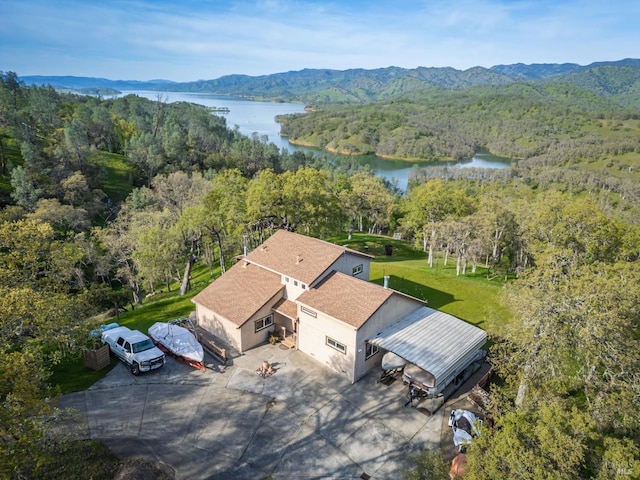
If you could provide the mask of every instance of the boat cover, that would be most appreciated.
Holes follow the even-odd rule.
[[[202,362],[204,358],[204,354],[203,347],[189,330],[176,324],[161,322],[156,322],[148,330],[149,336],[162,345],[171,353],[184,359],[196,362]]]
[[[436,384],[436,380],[434,376],[429,372],[424,370],[417,366],[413,364],[409,364],[404,368],[403,376],[409,379],[412,383],[417,383],[429,388],[434,388]]]
[[[392,352],[388,352],[383,356],[381,365],[383,370],[390,370],[404,367],[408,363],[406,360]]]

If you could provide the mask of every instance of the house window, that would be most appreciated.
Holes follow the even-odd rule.
[[[289,277],[285,277],[285,282],[289,283],[287,282],[289,282]]]
[[[367,360],[373,356],[378,353],[379,350],[377,345],[376,345],[366,342],[365,345],[365,360]]]
[[[344,354],[346,354],[346,346],[336,341],[329,337],[326,337],[326,343],[327,345]]]
[[[255,321],[255,331],[256,333],[260,331],[273,325],[273,315],[269,315],[267,316],[262,318]]]
[[[294,286],[298,286],[298,281],[296,280],[294,280]]]
[[[352,276],[354,276],[358,275],[363,272],[363,264],[361,264],[354,267],[353,266],[352,272]]]
[[[317,317],[317,313],[314,311],[307,308],[303,306],[301,306],[301,311],[306,314],[315,318]]]
[[[304,291],[306,289],[306,285],[304,284],[301,285],[301,286]]]

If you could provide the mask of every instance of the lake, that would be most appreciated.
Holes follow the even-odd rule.
[[[273,143],[281,149],[285,148],[291,152],[298,150],[309,151],[322,155],[333,155],[318,149],[291,145],[286,137],[280,137],[280,125],[274,120],[277,115],[300,113],[305,113],[304,104],[265,102],[255,101],[238,98],[197,93],[142,91],[126,91],[122,94],[133,94],[153,100],[159,100],[169,103],[183,101],[214,108],[228,109],[228,112],[213,112],[226,118],[227,124],[231,129],[237,125],[240,132],[249,136],[255,133],[259,136],[267,135],[269,142]],[[495,156],[487,152],[480,152],[470,159],[456,162],[411,162],[385,159],[374,155],[370,155],[355,157],[358,162],[370,165],[376,175],[396,181],[399,188],[406,190],[410,173],[414,167],[445,166],[464,168],[508,168],[511,164],[511,160]]]
[[[197,93],[169,92],[143,91],[124,91],[123,94],[133,94],[153,100],[158,100],[159,96],[161,101],[169,103],[182,101],[202,105],[207,107],[226,108],[229,112],[212,112],[225,118],[230,129],[237,125],[244,135],[250,136],[254,133],[268,136],[269,141],[281,148],[286,148],[292,151],[298,149],[289,144],[288,140],[280,135],[280,125],[274,120],[277,115],[305,112],[303,104],[267,102],[255,101],[231,97],[210,95]]]

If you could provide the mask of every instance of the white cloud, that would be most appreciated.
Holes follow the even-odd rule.
[[[149,0],[114,1],[98,4],[73,0],[5,0],[0,28],[0,70],[14,70],[20,74],[68,74],[105,76],[111,78],[166,78],[176,80],[211,78],[233,73],[256,75],[306,68],[376,68],[394,65],[406,67],[427,66],[451,66],[461,69],[479,65],[488,67],[498,63],[569,62],[584,63],[635,56],[640,37],[635,21],[640,15],[638,2],[586,0],[397,0],[393,2],[296,0],[247,0],[243,1]]]

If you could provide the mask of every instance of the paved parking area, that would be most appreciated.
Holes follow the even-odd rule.
[[[439,448],[445,410],[433,401],[425,402],[417,408],[405,407],[406,390],[400,379],[389,385],[378,383],[379,371],[372,372],[355,384],[299,351],[274,345],[264,345],[235,358],[225,367],[208,358],[210,368],[203,372],[171,359],[160,369],[134,378],[123,364],[117,365],[107,376],[85,391],[63,396],[61,407],[73,407],[79,412],[75,424],[79,434],[100,441],[121,458],[142,456],[166,464],[178,479],[397,479],[412,465],[409,457],[426,448]],[[277,369],[274,375],[263,378],[254,372],[266,359]]]

